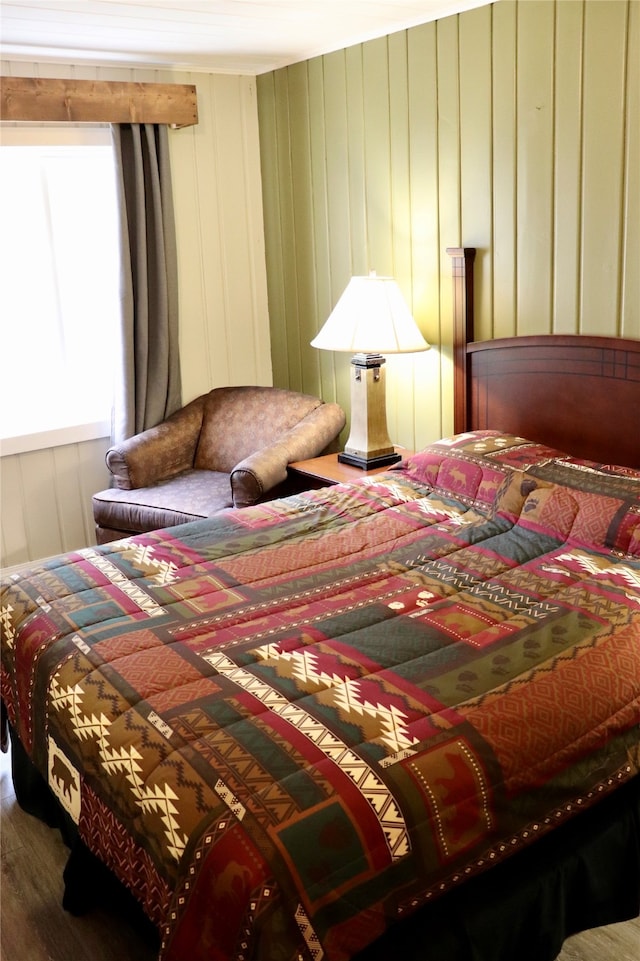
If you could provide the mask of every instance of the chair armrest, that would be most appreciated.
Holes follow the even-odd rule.
[[[106,464],[113,477],[113,487],[125,490],[147,487],[193,467],[196,448],[202,424],[202,400],[198,398],[172,415],[165,421],[136,435],[109,449],[106,455]]]
[[[245,507],[257,502],[267,492],[287,479],[287,467],[292,462],[317,456],[335,439],[344,426],[346,419],[344,412],[338,404],[324,403],[313,410],[302,420],[283,435],[278,442],[251,454],[234,467],[231,473],[231,484],[234,507]]]

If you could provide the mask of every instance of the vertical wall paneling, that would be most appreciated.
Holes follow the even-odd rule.
[[[334,165],[332,176],[346,179],[347,193],[348,231],[343,240],[348,250],[348,260],[341,264],[336,256],[331,256],[331,307],[335,303],[352,275],[359,276],[366,275],[373,266],[370,259],[367,193],[367,179],[363,173],[366,166],[363,51],[361,44],[344,50],[344,87],[342,94],[345,104],[344,120],[346,128],[347,150],[347,166],[341,175]],[[335,357],[334,365],[336,389],[336,399],[348,413],[350,407],[351,385],[350,358],[344,354]],[[330,101],[333,105],[341,95],[338,84],[334,85]],[[347,427],[343,433],[345,441],[348,435]],[[335,237],[332,231],[331,240]]]
[[[477,248],[474,275],[477,314],[480,320],[478,334],[484,338],[493,336],[490,321],[493,314],[492,293],[492,263],[491,252],[494,246],[492,224],[492,75],[491,50],[492,6],[485,6],[471,12],[469,16],[460,18],[459,30],[460,114],[464,121],[460,126],[461,235],[465,245]]]
[[[332,170],[332,180],[346,176],[347,192],[348,234],[340,240],[347,245],[349,259],[342,262],[331,252],[331,300],[332,306],[342,293],[351,276],[362,276],[375,268],[371,260],[369,241],[369,211],[367,199],[368,183],[364,172],[366,168],[366,130],[363,49],[360,44],[344,50],[344,87],[342,95],[338,85],[333,86],[330,103],[334,104],[341,95],[344,99],[347,148],[347,169],[341,174],[334,164]],[[351,382],[350,356],[343,354],[335,357],[336,399],[347,412],[350,408]],[[330,232],[331,239],[333,248],[334,233]],[[348,429],[344,430],[344,439],[348,434]]]
[[[337,251],[334,245],[335,233],[331,224],[326,224],[330,241],[330,267],[329,310],[333,307],[352,276],[363,276],[374,268],[370,260],[366,170],[365,105],[363,54],[362,46],[354,46],[344,51],[344,83],[344,111],[339,107],[340,85],[333,86],[330,99],[326,103],[326,110],[337,108],[344,119],[347,153],[347,166],[341,171],[336,163],[331,164],[331,181],[333,194],[339,189],[336,182],[346,181],[346,218],[340,220],[342,234]],[[334,361],[335,400],[348,412],[351,401],[351,359],[348,354],[335,354]],[[318,291],[323,289],[322,276],[318,273]],[[327,315],[326,308],[320,318],[321,324]],[[343,439],[348,437],[348,428],[344,428]],[[344,262],[339,255],[344,250]],[[333,384],[328,384],[329,392]]]
[[[78,505],[83,505],[83,496],[79,458],[79,444],[58,446],[50,451],[52,460],[50,475],[56,479],[52,490],[59,531],[59,540],[64,550],[69,550],[85,542],[85,528],[86,516],[82,508],[66,513],[61,506],[68,502],[74,502]],[[55,545],[49,553],[56,553]]]
[[[328,253],[332,292],[331,303],[325,306],[331,308],[342,292],[354,270],[351,261],[349,191],[349,181],[346,175],[350,165],[348,131],[347,101],[345,96],[346,80],[346,64],[344,52],[339,51],[326,57],[322,77],[322,88],[317,82],[314,87],[316,97],[322,97],[322,106],[314,116],[319,121],[322,117],[323,131],[314,123],[313,151],[317,161],[313,168],[319,181],[323,176],[321,157],[324,157],[324,174],[326,181],[326,210],[318,209],[317,213],[323,219],[319,224],[319,233],[323,233],[328,242]]]
[[[583,77],[584,5],[580,3],[560,3],[556,9],[556,49],[562,53],[555,60],[555,92],[557,107],[555,115],[554,186],[554,219],[555,267],[553,281],[553,330],[557,333],[579,333],[578,324],[580,313],[580,283],[582,228],[581,217],[583,120],[582,103]]]
[[[345,96],[346,76],[346,58],[344,50],[327,56],[325,63],[309,65],[309,142],[311,179],[308,206],[313,222],[310,256],[315,252],[318,263],[324,265],[325,274],[316,271],[314,308],[305,319],[302,364],[310,341],[329,315],[354,270],[351,261],[350,239],[351,223],[349,204],[348,171],[350,167],[348,132],[348,102]],[[343,405],[347,405],[350,393],[349,356],[313,349],[321,374],[321,384],[315,385],[315,391]],[[304,234],[300,242],[304,245]]]
[[[391,274],[393,266],[391,183],[392,176],[390,135],[388,42],[386,38],[382,38],[363,45],[364,176],[367,218],[368,270],[375,270],[380,274]]]
[[[313,234],[313,195],[310,140],[310,125],[308,121],[297,125],[291,131],[290,147],[292,176],[292,210],[293,214],[291,244],[308,268],[297,272],[291,281],[295,291],[295,308],[298,323],[293,337],[288,342],[288,348],[291,353],[290,368],[292,372],[291,387],[314,394],[318,391],[317,371],[311,379],[307,377],[301,360],[302,354],[308,350],[309,342],[315,334],[315,274],[308,267],[313,263],[315,246]],[[292,112],[310,119],[308,70],[306,62],[294,66],[288,75],[288,94]]]
[[[25,526],[27,542],[35,557],[44,557],[56,552],[57,545],[61,543],[55,487],[49,480],[55,477],[52,450],[41,450],[20,455],[20,480],[22,487],[22,501],[27,509],[25,513]]]
[[[295,231],[294,202],[294,186],[291,153],[290,103],[289,96],[289,77],[287,73],[278,73],[276,77],[276,127],[278,136],[277,147],[280,203],[279,210],[284,282],[282,292],[285,313],[293,320],[280,344],[284,347],[284,357],[287,366],[288,384],[292,386],[299,382],[300,374],[299,368],[300,348],[297,303],[297,282],[296,278],[297,242]],[[299,117],[304,117],[303,124],[307,120],[303,112]]]
[[[516,65],[517,5],[511,0],[502,1],[492,6],[492,39],[490,52],[492,75],[492,184],[492,247],[490,254],[493,266],[493,290],[492,294],[493,314],[489,317],[476,317],[483,336],[492,337],[511,336],[515,334],[516,303],[516,267],[518,256],[517,231],[517,164],[518,142],[517,136]]]
[[[110,440],[106,438],[101,438],[78,445],[77,457],[80,492],[80,509],[82,514],[84,527],[84,543],[93,544],[95,526],[93,518],[91,499],[94,492],[99,491],[107,487],[109,483],[109,477],[105,463],[105,456]],[[72,549],[75,545],[69,541],[67,549]],[[75,510],[79,509],[77,504]]]
[[[104,438],[76,444],[63,445],[52,450],[56,511],[59,533],[59,540],[63,550],[74,550],[78,545],[94,543],[94,524],[91,506],[91,497],[94,492],[108,486],[108,474],[103,460],[109,441]],[[60,548],[55,544],[51,553],[56,553]]]
[[[439,244],[441,250],[441,262],[446,270],[448,257],[442,255],[446,247],[459,245],[461,233],[460,154],[460,102],[459,79],[459,21],[457,16],[438,21],[436,54],[437,70],[436,82],[437,90],[437,126],[432,134],[437,135],[439,188],[438,197]],[[442,331],[445,340],[452,341],[445,324]]]
[[[260,191],[254,191],[257,209],[251,208],[247,168],[247,133],[255,124],[254,79],[231,76],[217,77],[212,100],[215,126],[214,130],[216,165],[216,176],[212,177],[210,172],[202,180],[207,183],[214,181],[217,199],[214,223],[218,226],[218,246],[220,254],[221,288],[215,302],[223,304],[225,317],[230,321],[226,326],[226,345],[230,369],[239,383],[271,383],[270,352],[259,347],[268,347],[268,340],[257,341],[256,334],[258,328],[254,320],[254,309],[258,303],[262,312],[266,304],[261,296],[256,299],[254,283],[258,275],[254,266],[256,253],[262,258],[262,248],[257,250],[251,228],[257,223],[262,227],[262,218],[256,216],[262,207]],[[259,272],[260,279],[264,273],[262,268]]]
[[[268,343],[268,325],[255,82],[252,78],[200,74],[190,77],[198,92],[200,123],[195,127],[170,133],[180,267],[184,264],[185,278],[179,277],[183,390],[187,400],[217,384],[270,383],[272,377]]]
[[[438,165],[436,24],[428,24],[410,31],[407,36],[408,134],[410,189],[410,223],[411,273],[413,281],[414,309],[422,331],[428,341],[439,342],[439,281],[440,275],[438,203],[439,171]]]
[[[411,273],[413,293],[412,308],[418,325],[432,348],[428,353],[412,356],[414,395],[413,424],[404,413],[406,444],[422,448],[431,437],[443,434],[440,386],[440,272],[438,201],[439,177],[437,123],[437,80],[436,25],[431,23],[407,32],[408,129],[410,176],[410,221]]]
[[[91,507],[91,495],[109,484],[104,458],[109,442],[107,437],[33,452],[0,457],[0,513],[2,537],[0,544],[0,566],[6,566],[87,546],[95,542],[94,524]]]
[[[392,245],[391,270],[404,292],[410,293],[411,271],[411,204],[410,181],[408,61],[407,38],[406,31],[389,36],[388,43],[389,85],[389,119],[391,186],[391,235]]]
[[[635,0],[502,0],[496,3],[359,45],[306,63],[311,86],[309,113],[288,101],[287,131],[261,128],[267,238],[274,212],[282,217],[284,182],[271,184],[272,156],[307,123],[311,123],[312,222],[307,239],[298,230],[293,260],[278,270],[267,246],[269,289],[277,292],[294,274],[299,288],[304,274],[317,291],[317,328],[326,317],[326,295],[338,296],[348,274],[372,268],[396,273],[432,350],[424,354],[388,360],[388,414],[394,440],[417,447],[453,430],[451,265],[444,248],[463,245],[477,247],[475,307],[479,337],[570,331],[640,337],[638,97],[640,6]],[[348,403],[341,391],[341,359],[321,364],[300,341],[301,369],[320,377],[319,392]],[[296,314],[281,309],[272,298],[270,323],[274,342],[295,340]],[[267,104],[285,90],[287,68],[258,78],[258,96]],[[344,113],[348,153],[344,159]],[[296,166],[294,178],[306,175]]]
[[[626,71],[626,30],[629,5],[625,3],[590,0],[585,7],[584,54],[584,118],[582,198],[583,211],[582,274],[582,333],[597,333],[603,317],[618,316],[620,290],[619,286],[624,188],[624,83]]]
[[[441,311],[440,348],[441,352],[440,385],[442,400],[442,428],[444,433],[449,433],[453,427],[453,414],[450,399],[453,393],[453,378],[452,355],[453,348],[452,305],[452,286],[450,280],[450,263],[445,251],[447,246],[459,246],[461,242],[461,189],[459,55],[459,21],[456,16],[437,22],[437,124],[439,187],[438,206],[439,240],[441,272]]]
[[[302,147],[307,151],[306,174],[301,181],[301,201],[304,205],[304,215],[309,218],[308,233],[301,218],[297,222],[299,233],[296,241],[308,270],[308,280],[297,278],[304,286],[303,308],[306,312],[299,341],[299,365],[309,368],[309,358],[314,371],[321,379],[314,384],[313,393],[325,394],[325,383],[335,384],[335,358],[332,353],[309,346],[311,340],[329,315],[334,302],[332,293],[333,275],[330,253],[334,246],[340,247],[339,235],[342,219],[333,220],[329,215],[332,168],[340,149],[342,138],[338,129],[342,121],[342,112],[335,113],[336,143],[328,147],[325,118],[330,91],[326,92],[324,78],[325,70],[323,61],[313,60],[299,68],[304,70],[304,110],[297,114],[305,120],[300,126],[304,132],[305,143],[300,145],[296,159],[303,165]],[[343,81],[342,54],[337,53],[334,63],[334,87]],[[334,245],[328,236],[331,223],[336,240]],[[346,159],[343,153],[339,160],[344,163]],[[334,210],[334,217],[339,213]]]
[[[389,94],[388,98],[390,155],[389,160],[391,173],[390,196],[391,219],[390,232],[392,245],[390,271],[397,281],[409,305],[413,310],[411,219],[408,65],[407,32],[403,30],[388,37]],[[387,359],[387,375],[389,399],[388,425],[391,436],[399,443],[405,443],[403,419],[403,411],[415,409],[414,375],[415,367],[412,357],[404,355],[390,355]]]
[[[638,119],[640,115],[640,4],[633,2],[629,4],[629,20],[626,55],[626,119],[624,140],[626,149],[624,159],[625,189],[622,222],[621,318],[620,335],[640,338],[640,324],[638,320],[640,297],[640,193],[640,124]]]
[[[177,239],[182,381],[184,402],[216,386],[247,383],[272,384],[272,374],[266,276],[260,149],[255,78],[203,73],[189,73],[145,67],[56,64],[3,61],[0,67],[4,75],[130,81],[196,83],[200,122],[195,126],[169,132]],[[91,494],[108,484],[104,458],[107,439],[32,453],[0,458],[2,476],[1,525],[2,564],[12,564],[94,543]],[[293,254],[289,249],[285,261],[291,266]],[[275,230],[270,223],[269,240]],[[275,265],[279,272],[283,259]]]
[[[30,555],[26,552],[27,534],[25,523],[25,513],[20,458],[16,456],[0,458],[0,516],[1,520],[0,529],[0,567],[26,560]]]
[[[223,191],[218,172],[220,157],[225,148],[223,140],[224,130],[218,126],[218,115],[214,85],[203,104],[199,104],[205,80],[198,77],[199,123],[193,130],[193,150],[191,174],[195,181],[197,209],[196,214],[197,235],[188,238],[187,242],[199,261],[200,276],[193,290],[199,300],[193,306],[196,312],[189,334],[183,333],[182,340],[188,347],[190,360],[200,367],[200,384],[210,379],[214,384],[222,381],[231,361],[228,323],[221,322],[211,329],[206,321],[210,311],[219,311],[221,321],[227,315],[228,303],[225,282],[225,233],[220,204]],[[178,247],[182,242],[182,230],[178,239]]]
[[[245,285],[248,289],[249,297],[246,307],[251,323],[251,335],[254,346],[255,372],[245,370],[245,382],[268,386],[273,384],[265,258],[265,245],[257,102],[257,86],[255,78],[236,78],[239,88],[241,112],[241,127],[238,133],[242,148],[243,164],[242,191],[244,195],[244,208],[247,238]],[[232,261],[229,268],[234,271],[235,265]],[[235,331],[232,342],[236,343]]]
[[[372,267],[369,259],[368,240],[368,217],[366,191],[366,179],[363,174],[365,160],[364,147],[365,142],[364,127],[364,99],[363,48],[358,45],[345,50],[345,86],[346,114],[349,164],[347,174],[350,226],[349,232],[350,254],[350,273],[357,275],[365,275]]]
[[[389,226],[388,231],[391,241],[391,258],[386,272],[396,279],[408,303],[412,307],[411,272],[411,224],[409,150],[409,98],[407,68],[407,31],[391,34],[387,42],[389,125],[389,168],[391,175],[389,190]],[[386,364],[388,423],[390,435],[395,438],[399,435],[402,410],[414,410],[413,364],[405,357],[396,355],[387,356]]]
[[[411,286],[411,233],[407,61],[407,33],[402,32],[366,46],[363,52],[363,118],[365,186],[368,269],[396,278],[410,304],[413,300]],[[401,411],[414,408],[413,369],[411,361],[406,357],[388,356],[386,366],[389,429],[398,443],[405,443]]]
[[[265,243],[265,258],[267,274],[270,279],[268,292],[269,316],[281,318],[286,316],[284,293],[285,278],[282,227],[282,214],[280,156],[282,149],[281,142],[285,138],[280,136],[278,126],[279,116],[278,105],[283,97],[277,95],[280,75],[266,74],[258,101],[261,167],[264,188],[263,197]],[[280,324],[271,329],[271,350],[274,383],[282,386],[290,384],[287,369],[286,328]],[[283,185],[286,190],[289,180],[284,178]]]
[[[180,317],[189,319],[189,323],[180,325],[180,345],[183,381],[183,399],[187,401],[207,390],[216,364],[218,342],[213,340],[206,319],[209,307],[208,294],[211,270],[215,270],[215,262],[210,262],[210,253],[203,244],[202,236],[211,212],[204,204],[199,189],[201,169],[197,158],[209,145],[206,133],[208,118],[196,125],[181,131],[179,136],[170,135],[170,144],[172,171],[181,170],[182,176],[172,176],[172,182],[177,238],[177,262],[180,281],[179,298]],[[189,82],[195,83],[199,100],[202,85],[199,78],[189,74]],[[185,375],[188,370],[188,378],[185,383]]]
[[[517,128],[518,150],[516,161],[517,189],[517,242],[518,246],[517,277],[517,334],[551,332],[551,300],[553,253],[552,193],[553,189],[554,122],[553,75],[555,47],[554,4],[543,0],[532,0],[518,4],[517,39]]]

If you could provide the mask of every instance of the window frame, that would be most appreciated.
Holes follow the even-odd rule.
[[[82,124],[0,122],[0,145],[5,146],[17,146],[21,147],[54,145],[75,146],[106,145],[107,141],[112,141],[111,124],[105,123]],[[15,455],[98,439],[107,438],[111,435],[113,407],[109,418],[79,422],[58,427],[0,436],[0,457]],[[79,127],[82,132],[79,137]]]

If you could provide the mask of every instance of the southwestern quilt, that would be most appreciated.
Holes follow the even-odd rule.
[[[404,916],[532,843],[638,774],[640,751],[640,472],[573,459],[516,437],[485,431],[439,441],[382,476],[304,494],[55,558],[6,578],[1,599],[2,697],[15,732],[86,843],[135,895],[162,935],[162,961],[346,961]]]

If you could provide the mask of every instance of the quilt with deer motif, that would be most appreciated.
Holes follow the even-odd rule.
[[[434,443],[383,475],[215,516],[203,521],[60,556],[5,578],[1,599],[2,695],[12,727],[86,843],[134,894],[162,935],[162,961],[346,961],[401,918],[534,842],[638,774],[640,706],[640,472],[576,460],[513,436],[483,430]]]

